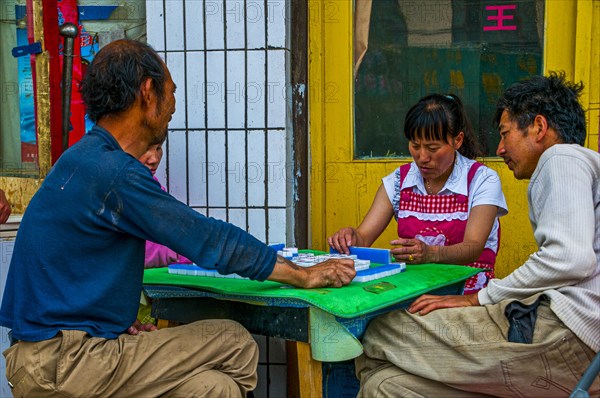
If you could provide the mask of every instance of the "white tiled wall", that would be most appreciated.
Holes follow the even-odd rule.
[[[164,159],[157,173],[159,179],[173,195],[203,214],[228,221],[246,230],[264,242],[293,244],[293,220],[288,218],[294,213],[291,207],[290,176],[292,132],[288,128],[289,103],[287,93],[289,71],[288,0],[146,0],[146,10],[148,42],[156,49],[167,64],[177,87],[177,109],[170,124]],[[285,345],[283,341],[255,335],[260,347],[259,381],[255,397],[286,397],[286,370]]]
[[[167,64],[178,87],[176,94],[177,109],[171,122],[165,157],[156,175],[174,196],[205,214],[222,218],[258,235],[268,243],[290,243],[291,220],[287,220],[290,194],[288,168],[293,162],[289,157],[292,138],[288,127],[288,100],[287,95],[289,46],[287,37],[288,5],[286,1],[147,0],[146,9],[148,42],[159,52]]]

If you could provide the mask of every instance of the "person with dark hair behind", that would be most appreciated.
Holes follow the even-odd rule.
[[[535,76],[511,86],[498,101],[494,120],[498,127],[500,141],[497,151],[517,179],[530,179],[528,190],[529,215],[539,249],[504,279],[492,279],[487,287],[472,295],[442,296],[422,295],[406,310],[395,311],[375,319],[368,327],[363,340],[364,354],[355,360],[356,374],[362,384],[358,397],[567,397],[600,348],[600,153],[581,146],[586,137],[584,112],[578,100],[584,86],[566,81],[564,74],[550,73],[549,77]],[[597,397],[600,393],[600,379],[596,376],[588,394]]]
[[[370,209],[358,228],[348,227],[340,230],[328,238],[329,245],[340,252],[347,253],[349,246],[371,246],[395,216],[398,223],[398,239],[391,241],[392,251],[397,261],[403,261],[409,264],[432,263],[466,264],[486,270],[467,280],[465,293],[473,293],[485,286],[494,275],[495,260],[499,245],[500,231],[498,218],[508,212],[499,177],[496,172],[473,160],[479,153],[478,145],[460,99],[454,95],[431,94],[418,101],[408,112],[405,118],[404,133],[409,142],[409,149],[414,161],[399,168],[383,179]]]
[[[184,264],[191,264],[192,262],[185,257],[164,246],[148,240],[146,243],[144,267],[148,268],[165,267],[173,263]],[[154,180],[160,184],[160,182],[155,174],[162,159],[163,153],[163,142],[150,146],[148,149],[138,160],[150,170]],[[167,189],[161,184],[161,189],[167,192]]]
[[[235,273],[261,282],[266,279],[304,288],[339,287],[350,283],[355,274],[352,260],[332,260],[304,269],[277,255],[274,250],[239,228],[219,220],[203,216],[162,190],[148,168],[138,160],[152,145],[164,142],[171,116],[175,111],[175,85],[165,64],[150,46],[133,40],[118,40],[103,47],[96,55],[81,84],[82,95],[90,117],[96,124],[82,139],[62,154],[32,199],[23,217],[16,240],[0,311],[0,325],[11,329],[13,344],[5,353],[7,377],[15,397],[67,396],[71,397],[244,396],[256,387],[258,354],[256,342],[242,326],[230,320],[205,320],[157,331],[127,334],[136,317],[142,285],[146,240],[160,243],[206,268],[216,269],[222,274]]]

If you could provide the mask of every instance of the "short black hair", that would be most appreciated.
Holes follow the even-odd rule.
[[[502,97],[498,100],[494,117],[494,122],[498,126],[503,112],[507,110],[510,120],[516,121],[519,128],[523,130],[532,123],[537,115],[543,115],[547,120],[549,125],[557,132],[563,143],[584,145],[586,136],[586,129],[585,112],[579,101],[579,97],[583,89],[582,82],[576,84],[566,80],[564,72],[550,72],[548,76],[533,76],[523,81],[514,84],[506,90]]]
[[[447,142],[449,136],[454,138],[462,131],[464,135],[463,145],[457,150],[464,156],[471,159],[481,156],[482,152],[478,141],[475,135],[469,119],[466,114],[463,104],[459,97],[453,94],[429,94],[422,98],[414,105],[410,109],[405,116],[404,131],[405,136],[410,142],[417,138],[423,138],[429,140],[437,140]]]
[[[158,98],[158,102],[162,101],[166,72],[163,61],[152,47],[139,41],[124,39],[112,42],[101,49],[95,56],[84,77],[81,82],[80,89],[89,117],[93,122],[97,122],[102,116],[121,113],[132,106],[140,92],[141,85],[149,77],[153,83],[152,87]]]

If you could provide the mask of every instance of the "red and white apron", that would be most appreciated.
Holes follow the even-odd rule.
[[[416,238],[429,245],[444,246],[456,244],[463,241],[467,222],[468,206],[469,201],[467,196],[459,194],[437,195],[424,195],[413,191],[413,186],[403,189],[402,185],[410,169],[411,163],[400,167],[399,189],[400,193],[397,216],[398,222],[398,237],[410,239]],[[488,270],[469,278],[466,282],[464,294],[474,293],[486,286],[488,281],[494,277],[494,269],[496,254],[491,248],[485,248],[477,261],[466,265]],[[476,162],[470,168],[467,175],[467,195],[469,194],[471,183],[476,172],[483,164]],[[500,238],[500,231],[498,227],[498,245]]]

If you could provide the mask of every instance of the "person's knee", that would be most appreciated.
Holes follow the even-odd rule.
[[[206,377],[202,377],[201,384],[199,387],[199,391],[204,391],[205,393],[199,396],[214,397],[242,397],[242,393],[239,385],[230,377],[218,371],[208,371]]]
[[[405,390],[401,385],[400,379],[408,375],[392,364],[387,363],[373,368],[363,368],[358,377],[360,381],[360,389],[358,397],[370,398],[379,397],[377,398],[403,396],[412,396],[409,391]]]
[[[213,358],[219,365],[219,369],[238,383],[244,391],[252,390],[255,386],[257,377],[256,373],[258,362],[258,345],[249,332],[240,324],[234,321],[228,320],[207,320],[195,322],[186,326],[193,329],[190,336],[202,336],[203,341],[205,347],[211,346],[214,353]]]
[[[230,320],[211,320],[210,323],[203,326],[208,334],[213,334],[220,348],[223,352],[230,351],[234,351],[236,356],[242,363],[247,362],[243,358],[247,358],[248,362],[252,362],[254,357],[258,356],[258,346],[257,344],[247,329],[237,322]]]
[[[240,387],[231,377],[217,370],[207,370],[192,377],[182,383],[169,393],[165,395],[171,398],[186,398],[193,397],[197,398],[202,397],[210,398],[211,397],[219,398],[224,397],[243,397]]]
[[[381,379],[377,377],[371,377],[370,378],[371,374],[363,374],[363,376],[360,380],[361,382],[359,391],[356,398],[379,398],[381,395],[381,389],[382,383],[386,381]]]
[[[221,336],[221,340],[225,343],[229,342],[232,344],[237,344],[253,346],[256,344],[253,338],[248,330],[243,326],[237,322],[230,320],[218,320],[218,329]]]

